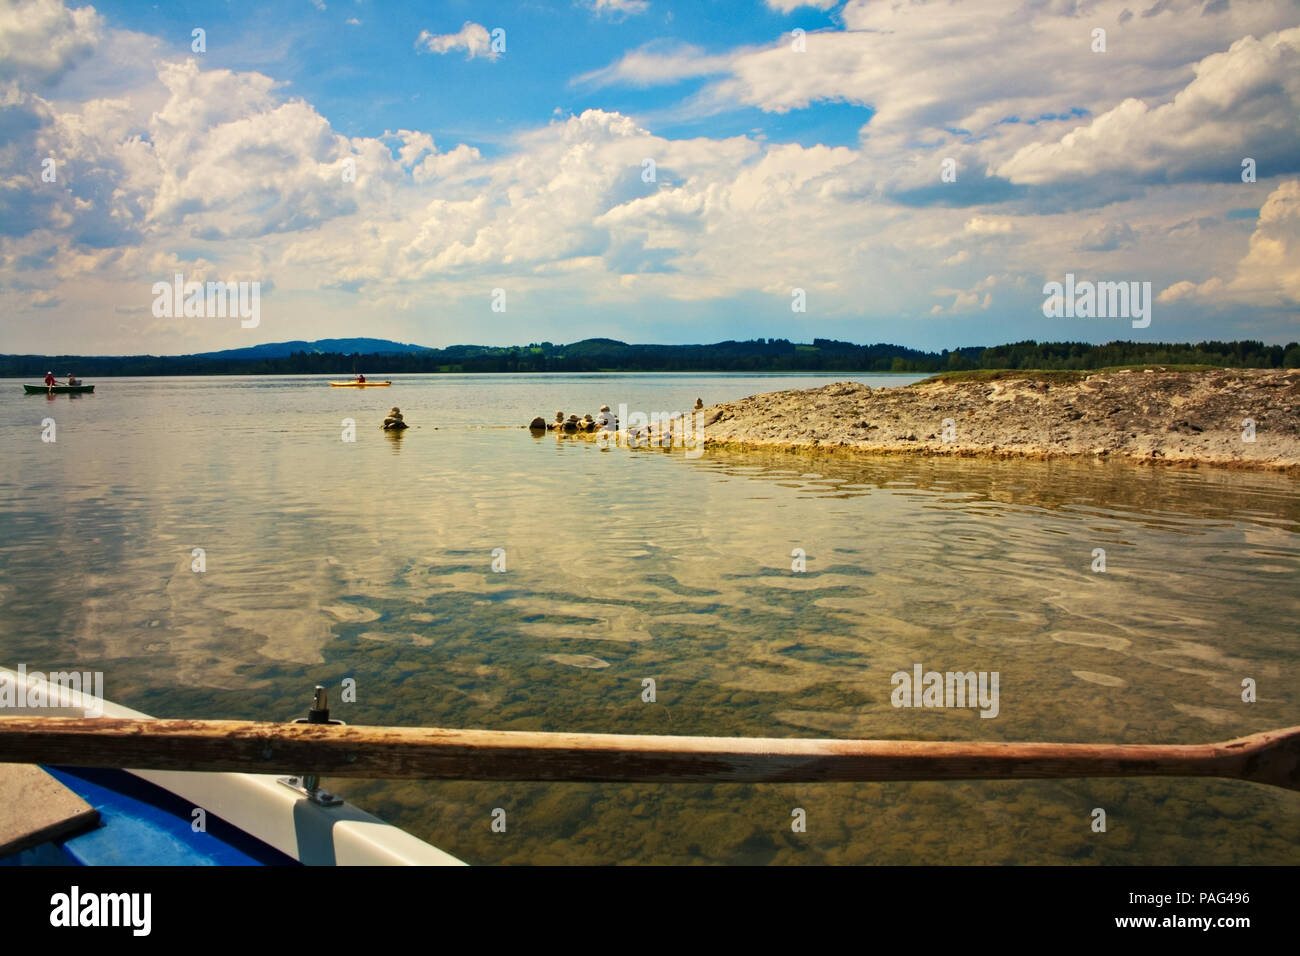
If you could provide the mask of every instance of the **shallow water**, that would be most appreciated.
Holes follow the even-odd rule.
[[[607,449],[519,429],[534,414],[595,411],[602,402],[652,412],[835,380],[804,376],[571,375],[567,376],[395,376],[393,389],[331,390],[319,379],[103,379],[95,396],[24,397],[14,382],[0,385],[0,663],[104,670],[107,697],[157,715],[273,719],[302,715],[313,684],[357,680],[357,703],[335,705],[335,715],[353,723],[630,733],[1192,743],[1300,724],[1295,638],[1300,622],[1300,512],[1294,479],[1275,475],[1106,464],[715,454]],[[1250,784],[1200,780],[794,785],[596,785],[333,781],[334,790],[471,862],[904,862],[1297,863],[1300,795]],[[999,672],[999,713],[892,707],[890,675],[919,663],[926,669]],[[413,427],[399,440],[377,429],[389,405],[398,404]],[[1243,678],[1258,682],[1258,702],[1241,702]],[[1107,833],[1091,832],[1093,808],[1107,810]],[[838,375],[892,387],[910,378]],[[807,811],[807,833],[791,832],[792,809]],[[44,417],[56,419],[57,442],[40,441]],[[490,830],[493,809],[507,811],[506,833]],[[356,442],[341,441],[343,418],[357,421]],[[1090,571],[1095,548],[1106,550],[1106,573]],[[206,571],[191,571],[193,548],[205,549]],[[642,702],[643,679],[656,680],[656,702]],[[806,572],[792,571],[794,548],[806,551]],[[490,568],[499,547],[508,570]]]

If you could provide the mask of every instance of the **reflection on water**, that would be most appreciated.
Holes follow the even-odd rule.
[[[301,715],[313,683],[357,679],[357,703],[335,707],[351,723],[680,734],[1199,743],[1298,723],[1294,638],[1299,620],[1300,511],[1292,478],[1095,464],[729,454],[690,461],[662,451],[608,450],[503,426],[602,403],[671,409],[792,384],[711,377],[573,377],[573,382],[522,377],[400,382],[408,433],[382,432],[377,425],[394,400],[305,385],[113,380],[80,404],[0,400],[0,661],[104,669],[109,697],[159,715],[270,719]],[[1248,784],[1198,780],[722,786],[333,781],[329,784],[362,805],[473,862],[910,862],[1295,863],[1298,795]],[[920,662],[926,669],[1000,672],[1000,716],[981,720],[975,710],[892,708],[890,675]],[[40,442],[40,418],[59,420],[57,444]],[[792,808],[808,811],[808,833],[790,832]],[[508,833],[490,832],[494,807],[507,809]],[[1105,807],[1110,831],[1091,833],[1091,812]],[[1242,679],[1257,681],[1258,702],[1241,702]],[[657,703],[641,702],[643,678],[656,679]],[[356,419],[356,442],[340,441],[342,418]],[[191,571],[193,548],[205,549],[206,571]],[[492,571],[493,549],[504,549],[505,573]],[[1105,550],[1106,573],[1092,572],[1096,549]],[[806,553],[806,572],[792,572],[797,548]]]

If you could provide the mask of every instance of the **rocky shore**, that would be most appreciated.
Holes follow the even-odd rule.
[[[1024,458],[1095,457],[1149,464],[1208,465],[1300,473],[1300,369],[1274,370],[1221,369],[1189,371],[1154,368],[1093,372],[978,372],[928,380],[907,386],[875,389],[854,382],[837,383],[815,389],[766,393],[704,409],[704,448],[739,447],[880,454],[912,454]]]

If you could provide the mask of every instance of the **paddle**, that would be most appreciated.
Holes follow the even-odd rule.
[[[1300,791],[1300,727],[1264,732],[1224,742],[1199,745],[1144,745],[684,737],[318,725],[228,721],[30,717],[0,717],[0,761],[158,770],[272,772],[309,768],[313,775],[343,777],[494,780],[672,782],[804,782],[1154,776],[1203,776],[1239,779]]]

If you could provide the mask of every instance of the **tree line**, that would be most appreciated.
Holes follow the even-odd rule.
[[[511,347],[459,346],[402,354],[349,354],[299,351],[283,357],[163,356],[76,356],[0,355],[0,378],[42,377],[48,369],[60,376],[69,370],[80,376],[252,375],[294,374],[347,376],[358,370],[369,376],[409,373],[643,372],[900,372],[927,373],[981,369],[1025,369],[1070,370],[1144,364],[1263,368],[1300,368],[1300,344],[1268,345],[1253,340],[1195,343],[1146,343],[1119,341],[1103,344],[1026,341],[990,347],[969,347],[931,352],[887,344],[861,345],[819,338],[808,344],[773,338],[699,345],[632,345],[607,339],[593,339],[562,346],[547,342]]]

